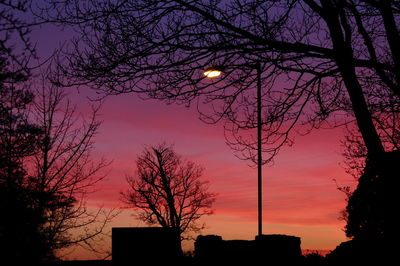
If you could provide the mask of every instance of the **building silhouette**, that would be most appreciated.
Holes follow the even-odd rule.
[[[209,235],[203,236],[201,235],[197,237],[195,244],[195,256],[197,260],[205,265],[233,265],[247,265],[250,263],[258,263],[256,265],[262,265],[272,263],[284,263],[284,265],[290,265],[290,263],[296,263],[300,262],[302,258],[301,249],[301,241],[299,237],[284,235],[268,235],[256,236],[256,240],[223,240],[222,237],[215,235]]]
[[[175,231],[169,228],[153,227],[127,227],[125,228],[112,228],[112,259],[114,264],[119,265],[137,265],[143,263],[147,265],[157,265],[157,263],[174,262],[180,260],[181,252],[179,234]]]

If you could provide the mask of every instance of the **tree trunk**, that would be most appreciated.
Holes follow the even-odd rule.
[[[352,31],[349,25],[343,8],[337,4],[334,5],[330,0],[321,1],[325,10],[324,17],[329,29],[333,47],[336,62],[339,69],[350,99],[358,127],[368,152],[367,165],[356,189],[349,198],[346,210],[348,215],[347,219],[346,232],[349,237],[359,240],[369,242],[365,245],[374,246],[382,240],[384,235],[390,234],[386,231],[385,219],[393,215],[394,200],[391,193],[387,193],[389,187],[394,187],[393,182],[400,171],[397,171],[399,159],[398,153],[386,153],[373,121],[366,102],[361,85],[357,77],[352,46]],[[388,208],[392,211],[385,212]]]
[[[336,62],[339,69],[350,99],[358,127],[368,151],[368,155],[372,158],[377,157],[384,152],[384,148],[374,125],[360,84],[357,77],[355,65],[353,59],[353,51],[351,45],[351,33],[344,14],[344,10],[339,7],[335,6],[328,0],[321,2],[325,11],[323,17],[328,26],[333,47]]]
[[[400,48],[399,50],[400,44],[400,38],[392,8],[392,1],[384,0],[385,1],[380,1],[377,7],[379,9],[382,16],[385,29],[386,33],[387,40],[389,45],[394,65],[394,71],[396,82],[397,83],[393,91],[399,98],[400,96]]]

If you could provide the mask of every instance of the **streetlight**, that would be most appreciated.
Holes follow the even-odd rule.
[[[261,65],[258,61],[255,65],[251,65],[257,72],[257,164],[258,176],[257,180],[258,186],[258,236],[263,236],[262,223],[262,115],[261,92]],[[214,78],[218,77],[222,74],[222,70],[219,68],[212,68],[205,70],[203,74],[208,78]]]
[[[221,70],[217,68],[210,68],[212,69],[205,70],[203,74],[208,78],[215,78],[219,77],[222,73],[222,70]]]

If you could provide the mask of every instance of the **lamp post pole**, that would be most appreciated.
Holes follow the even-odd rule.
[[[258,236],[262,236],[263,232],[262,227],[262,115],[261,92],[261,66],[260,62],[255,63],[252,67],[256,69],[257,73],[257,157],[258,179],[257,177],[258,183]],[[215,78],[219,77],[222,73],[221,69],[216,68],[212,68],[203,72],[204,75],[208,78]]]
[[[262,116],[261,93],[261,67],[259,62],[256,63],[257,79],[257,158],[258,180],[258,236],[262,236],[263,232],[262,227]]]

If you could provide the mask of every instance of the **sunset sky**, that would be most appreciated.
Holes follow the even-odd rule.
[[[107,208],[124,206],[118,193],[128,188],[124,176],[133,174],[135,170],[134,160],[144,146],[162,142],[174,143],[176,152],[205,167],[204,179],[210,181],[210,191],[217,193],[217,200],[214,206],[215,214],[202,220],[207,223],[207,228],[201,233],[221,235],[224,239],[254,239],[257,232],[257,170],[248,166],[248,162],[240,160],[234,156],[232,151],[226,146],[221,125],[208,125],[199,121],[196,111],[180,106],[164,104],[155,100],[143,101],[132,95],[109,97],[102,108],[101,117],[103,123],[96,141],[96,156],[104,156],[113,161],[110,172],[106,180],[99,185],[99,190],[90,196],[89,205],[93,207],[103,205]],[[335,180],[340,185],[354,186],[355,182],[344,170],[340,164],[343,160],[340,143],[342,136],[342,129],[319,130],[309,135],[297,137],[294,146],[283,149],[272,166],[264,166],[263,170],[264,234],[287,234],[301,237],[303,250],[311,249],[330,250],[346,239],[343,230],[344,222],[339,220],[340,212],[345,206],[345,195],[337,190]],[[124,210],[110,226],[144,226],[132,217],[132,211]],[[90,253],[77,251],[68,258],[91,258]],[[190,249],[193,243],[186,243],[185,247]]]
[[[174,143],[175,151],[190,160],[202,165],[205,169],[204,179],[210,181],[210,191],[217,193],[217,200],[214,206],[215,214],[204,219],[208,227],[201,234],[219,234],[225,239],[253,239],[257,233],[257,170],[248,166],[248,162],[239,160],[226,145],[221,124],[209,125],[200,121],[196,110],[176,105],[168,105],[155,100],[142,100],[133,94],[109,97],[104,101],[100,118],[103,122],[96,140],[95,157],[103,156],[113,161],[107,178],[89,198],[88,205],[94,208],[103,204],[107,208],[122,208],[119,193],[128,187],[124,176],[133,174],[135,170],[135,158],[143,149],[144,145],[150,145],[162,142]],[[320,129],[306,136],[297,136],[293,147],[285,147],[277,156],[273,165],[268,165],[263,167],[264,234],[287,234],[301,237],[303,251],[309,249],[330,250],[346,239],[343,229],[345,223],[338,218],[345,205],[345,195],[337,190],[335,179],[340,186],[355,186],[355,180],[345,173],[343,166],[342,148],[340,142],[343,137],[342,129]],[[70,35],[53,27],[36,29],[32,35],[37,44],[39,54],[43,60]],[[144,226],[132,217],[132,211],[125,209],[109,226]],[[69,91],[72,101],[78,104],[80,112],[84,112],[88,105],[85,96],[90,93],[84,87],[78,91],[72,88]],[[66,257],[72,259],[81,259],[94,258],[93,254],[77,249]],[[110,240],[106,239],[105,246],[110,245]],[[191,242],[184,247],[191,248]]]

